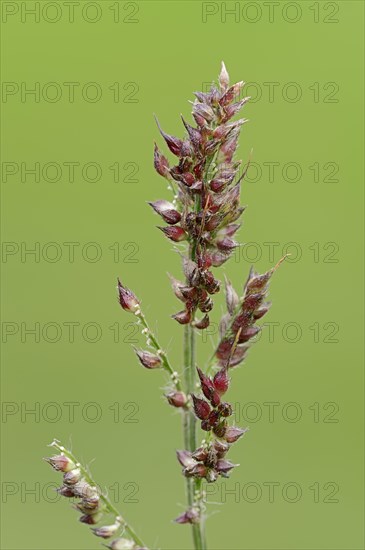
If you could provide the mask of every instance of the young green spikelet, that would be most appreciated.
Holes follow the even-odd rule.
[[[118,550],[120,548],[135,550],[147,549],[131,527],[123,519],[110,501],[107,496],[100,492],[96,484],[88,472],[74,456],[71,452],[61,445],[58,441],[54,440],[49,446],[54,448],[60,453],[44,459],[57,471],[63,473],[63,485],[56,491],[62,496],[73,499],[73,505],[74,509],[81,513],[79,518],[80,522],[92,526],[105,522],[106,524],[91,528],[94,534],[98,537],[109,540],[118,535],[123,535],[123,538],[118,538],[110,542],[109,548]],[[110,516],[114,521],[110,524]]]

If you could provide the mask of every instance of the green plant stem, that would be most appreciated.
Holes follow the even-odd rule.
[[[199,509],[200,519],[198,523],[192,525],[192,531],[195,550],[206,550],[204,507],[204,494],[202,488],[202,480],[198,478],[186,478],[186,486],[187,498],[189,507],[196,507]],[[190,395],[195,392],[196,368],[196,349],[194,321],[195,313],[193,311],[193,318],[190,324],[186,325],[184,335],[184,370],[186,389],[186,393]],[[197,445],[196,438],[196,418],[191,405],[189,409],[184,411],[183,420],[184,444],[186,449],[192,452],[196,450]],[[189,257],[192,261],[196,261],[196,253],[199,237],[190,243],[189,252]],[[208,160],[203,179],[204,183],[207,181],[210,167],[215,155],[212,155]],[[198,212],[201,208],[201,199],[198,194],[195,198],[195,211]]]
[[[184,331],[184,372],[186,391],[189,395],[191,391],[191,380],[190,357],[190,325],[186,325]],[[191,451],[191,440],[192,426],[194,426],[195,417],[191,407],[183,412],[183,426],[184,448]],[[185,478],[186,484],[186,495],[189,508],[193,505],[194,494],[193,479],[188,477]],[[193,530],[194,547],[197,548],[195,534]]]
[[[192,524],[192,532],[195,550],[206,550],[203,506],[204,502],[202,495],[202,480],[195,478],[186,478],[186,482],[187,498],[189,506],[198,507],[200,519],[198,523]],[[184,339],[184,367],[186,387],[186,391],[188,395],[195,392],[196,368],[196,352],[195,329],[193,325],[195,313],[193,311],[193,318],[190,324],[185,326]],[[188,433],[184,433],[184,441],[187,449],[192,452],[196,450],[197,445],[196,438],[196,418],[193,410],[190,406],[190,410],[186,412],[188,419],[183,425],[184,430]],[[191,260],[195,261],[196,249],[198,244],[196,240],[191,243],[189,254]],[[196,197],[195,202],[195,210],[198,211],[200,207],[200,197]]]
[[[187,498],[189,507],[195,506],[199,508],[200,514],[200,522],[192,525],[192,531],[194,546],[195,550],[206,550],[206,546],[204,534],[204,520],[202,512],[201,485],[201,479],[187,478],[186,479],[186,486]],[[195,329],[191,324],[185,326],[184,341],[184,368],[187,393],[190,394],[195,391]],[[196,449],[196,417],[191,407],[184,415],[183,420],[184,439],[185,447],[192,452]]]
[[[103,502],[108,512],[109,512],[115,516],[115,518],[119,517],[121,521],[121,527],[139,547],[146,547],[142,540],[138,536],[134,530],[124,519],[118,510],[114,506],[108,498],[108,497],[101,492],[100,498]],[[88,472],[71,452],[61,445],[59,445],[57,441],[53,441],[53,442],[50,446],[55,448],[66,456],[75,463],[81,472],[83,477],[89,485],[97,487],[96,483]]]
[[[195,391],[195,338],[194,329],[190,324],[185,326],[184,341],[184,368],[187,394],[190,395]],[[192,408],[190,407],[188,416],[189,422],[188,421],[189,427],[187,438],[187,449],[193,452],[196,448],[196,418]]]

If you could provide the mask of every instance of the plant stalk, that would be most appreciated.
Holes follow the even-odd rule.
[[[194,546],[194,550],[206,550],[206,546],[204,522],[204,500],[202,490],[202,480],[194,478],[186,478],[186,484],[188,504],[199,509],[199,522],[192,524],[192,531]],[[195,329],[193,325],[195,315],[194,311],[192,322],[185,326],[184,339],[184,367],[186,387],[186,393],[190,395],[195,392],[196,368],[196,352]],[[196,435],[196,417],[191,406],[185,413],[186,420],[184,420],[184,442],[187,450],[194,452],[197,446]],[[195,261],[197,242],[196,240],[191,243],[189,254],[191,260]],[[198,211],[200,206],[200,197],[196,197],[195,202],[195,210]]]
[[[192,525],[192,531],[194,546],[194,550],[206,550],[206,545],[204,533],[204,519],[202,511],[202,506],[203,502],[201,496],[201,480],[187,477],[186,480],[186,490],[188,503],[189,507],[198,507],[200,514],[200,522]],[[192,394],[195,390],[195,353],[196,349],[195,342],[195,329],[191,324],[185,326],[184,339],[184,367],[186,387],[187,394]],[[196,450],[196,418],[193,410],[191,407],[184,412],[183,421],[184,440],[185,448],[192,452]]]

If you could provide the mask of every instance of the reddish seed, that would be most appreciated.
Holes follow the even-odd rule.
[[[184,230],[179,226],[171,226],[167,227],[158,227],[165,235],[167,237],[174,242],[180,242],[186,240],[187,236]]]
[[[229,385],[229,381],[228,372],[226,368],[223,368],[217,372],[214,377],[213,382],[215,388],[220,395],[223,395],[228,389]]]
[[[168,161],[165,156],[161,153],[157,145],[158,144],[155,144],[154,155],[154,166],[156,170],[160,175],[164,177],[168,177],[169,175],[169,165]]]
[[[183,183],[185,183],[189,188],[196,180],[193,174],[187,172],[182,175],[182,179]]]
[[[184,325],[190,323],[191,319],[191,312],[188,310],[184,310],[172,316],[178,323]]]
[[[226,421],[223,421],[221,422],[213,428],[213,431],[216,436],[221,438],[225,436],[226,430],[227,428]]]
[[[177,518],[174,521],[179,524],[184,524],[188,523],[192,524],[199,523],[199,518],[200,518],[198,510],[194,509],[190,508],[192,509],[189,509]]]
[[[207,449],[203,447],[199,447],[197,450],[196,449],[192,455],[193,458],[198,461],[203,461],[203,463],[206,459],[208,454],[208,450]]]
[[[189,467],[184,470],[184,474],[188,477],[194,476],[195,477],[201,478],[205,477],[207,473],[207,469],[206,466],[200,463],[197,463],[193,466]]]
[[[215,440],[213,445],[216,452],[218,458],[222,458],[228,451],[230,447],[228,443],[222,441],[216,440]]]
[[[260,293],[256,293],[252,294],[249,294],[249,295],[245,297],[243,304],[243,310],[253,312],[256,310],[262,301],[264,297],[264,295]]]
[[[229,427],[228,427],[224,435],[224,439],[229,443],[233,443],[235,442],[247,432],[247,429],[241,429],[237,427],[231,426]]]
[[[195,460],[192,459],[192,454],[190,451],[184,450],[178,450],[176,452],[179,463],[185,468],[191,466],[195,464]]]
[[[198,329],[203,330],[207,328],[209,326],[210,320],[208,315],[206,315],[199,321],[195,322],[194,326]]]
[[[213,407],[217,407],[220,403],[220,396],[218,392],[214,390],[210,398],[210,401]]]
[[[204,395],[207,399],[210,399],[212,394],[214,391],[214,386],[212,380],[207,376],[203,373],[201,369],[197,368],[198,375],[200,380],[201,388]]]
[[[220,415],[218,410],[213,410],[209,415],[208,420],[211,427],[212,427],[216,426],[219,420]]]
[[[71,487],[63,486],[59,488],[58,487],[57,491],[60,495],[69,498],[71,498],[75,496],[75,494]]]
[[[270,306],[268,304],[267,306],[263,306],[259,308],[256,310],[255,311],[253,315],[255,320],[261,319],[269,310]]]
[[[232,239],[228,238],[230,237],[226,237],[224,238],[216,241],[216,244],[219,249],[220,250],[224,252],[228,252],[232,250],[238,246],[237,242]]]
[[[219,459],[217,462],[216,466],[216,470],[220,473],[226,474],[227,473],[231,471],[236,465],[229,461],[224,459]]]
[[[155,211],[158,214],[162,217],[165,222],[172,225],[178,223],[181,219],[181,214],[175,209],[173,204],[167,201],[163,200],[159,200],[157,201],[148,203]]]
[[[223,402],[225,403],[221,403],[218,408],[219,414],[224,417],[228,417],[232,415],[233,411],[232,407],[229,403]]]
[[[201,429],[204,431],[209,431],[211,430],[211,426],[208,420],[202,420],[201,423]]]
[[[163,131],[158,121],[157,116],[156,118],[156,122],[157,124],[161,134],[165,140],[167,145],[172,153],[176,155],[176,156],[180,156],[181,154],[181,150],[183,146],[183,143],[181,139],[175,137],[168,134]]]
[[[239,343],[244,343],[246,342],[255,336],[261,331],[260,327],[253,326],[243,330],[240,334],[238,340]]]
[[[62,454],[61,455],[57,455],[50,457],[44,458],[44,460],[50,464],[56,471],[68,472],[75,468],[75,464],[66,456]]]
[[[122,308],[127,311],[131,312],[135,312],[137,308],[140,303],[139,301],[131,290],[124,286],[122,284],[118,278],[118,286],[119,302]]]
[[[184,392],[175,391],[177,392],[171,392],[165,396],[167,399],[169,404],[177,408],[179,408],[184,407],[187,403],[187,398]]]
[[[210,405],[204,400],[196,397],[194,394],[192,394],[194,410],[196,415],[199,419],[203,420],[207,419],[211,411]]]
[[[161,365],[161,360],[159,356],[143,350],[137,350],[135,347],[134,350],[140,362],[145,368],[150,369],[159,368]]]

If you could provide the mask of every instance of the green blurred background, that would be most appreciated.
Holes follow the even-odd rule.
[[[146,313],[178,371],[181,367],[182,330],[169,316],[180,308],[170,289],[166,271],[180,277],[180,258],[154,226],[159,222],[145,201],[169,197],[165,184],[152,168],[153,139],[162,145],[152,116],[156,112],[166,132],[182,135],[179,113],[189,116],[192,92],[206,87],[217,75],[223,58],[233,81],[244,79],[252,99],[244,114],[251,120],[243,129],[238,157],[246,160],[252,147],[254,166],[244,187],[243,202],[249,205],[239,239],[246,246],[216,274],[225,272],[240,288],[251,264],[265,271],[286,252],[293,253],[276,275],[271,287],[272,307],[264,333],[244,366],[236,370],[229,396],[236,406],[238,424],[251,427],[249,435],[232,449],[231,458],[241,464],[229,480],[215,486],[208,509],[208,540],[210,549],[363,549],[363,473],[362,274],[363,33],[363,2],[108,2],[21,2],[2,2],[2,132],[2,241],[3,300],[2,305],[2,549],[100,549],[99,541],[77,519],[77,514],[51,491],[60,477],[41,460],[54,436],[67,445],[84,461],[151,548],[190,549],[190,529],[170,522],[183,510],[185,488],[173,451],[181,446],[180,420],[160,396],[165,380],[160,372],[147,372],[136,363],[130,343],[144,344],[116,303],[115,287],[117,275],[141,297]],[[210,355],[216,334],[200,335],[199,365]],[[212,320],[217,323],[224,304],[219,295]],[[39,162],[39,177],[26,172]]]

